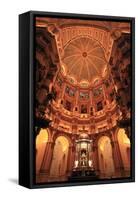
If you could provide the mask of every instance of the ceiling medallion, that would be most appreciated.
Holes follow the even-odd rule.
[[[87,57],[87,52],[83,52],[82,55],[84,58]]]

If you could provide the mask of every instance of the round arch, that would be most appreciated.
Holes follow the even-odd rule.
[[[72,147],[72,141],[71,137],[67,134],[62,132],[56,132],[56,134],[53,134],[53,138],[52,139],[55,144],[57,138],[61,136],[65,137],[68,141],[70,147],[71,145]]]
[[[51,180],[55,181],[64,180],[65,180],[66,176],[67,166],[68,153],[69,147],[69,142],[67,138],[65,136],[59,135],[60,136],[56,137],[55,142],[55,146],[54,146],[52,162],[51,164],[50,175]]]
[[[98,141],[98,150],[99,164],[100,176],[103,177],[111,177],[113,176],[115,171],[113,158],[112,153],[112,147],[110,138],[107,136],[101,136]]]

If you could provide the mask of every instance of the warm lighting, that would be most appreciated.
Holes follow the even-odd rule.
[[[105,66],[105,69],[104,67],[102,75],[104,78],[107,74],[108,73],[107,66]]]
[[[92,160],[89,160],[89,167],[92,167]]]
[[[77,179],[81,176],[82,180],[86,180],[87,176],[93,176],[88,180],[114,178],[126,177],[130,168],[131,150],[131,140],[129,139],[131,132],[131,126],[129,122],[131,121],[131,97],[130,99],[131,90],[129,83],[131,82],[129,74],[124,72],[130,71],[131,67],[129,35],[124,33],[124,29],[128,29],[131,23],[113,22],[102,22],[94,20],[91,26],[91,22],[86,20],[79,20],[78,25],[75,19],[66,19],[46,18],[38,21],[38,31],[36,28],[36,40],[38,44],[38,48],[36,48],[36,58],[38,63],[36,66],[36,107],[35,111],[37,119],[41,115],[45,122],[47,118],[52,120],[47,129],[41,129],[36,138],[36,151],[37,163],[39,163],[38,172],[38,177],[40,177],[40,181],[56,182],[57,181],[70,181],[75,171]],[[52,34],[45,28],[40,31],[41,24],[50,27]],[[42,126],[36,126],[36,133],[38,133],[40,127],[44,127],[42,123]],[[47,101],[49,92],[52,96],[51,101]],[[119,38],[119,34],[116,30],[122,31],[123,35]],[[48,47],[45,52],[44,44]],[[129,92],[126,99],[126,90]],[[49,59],[43,59],[44,55]],[[117,39],[113,40],[112,35]],[[39,46],[41,50],[39,53]]]
[[[78,160],[75,161],[75,166],[73,167],[77,168],[78,166]]]
[[[46,129],[41,129],[37,137],[36,138],[36,147],[37,147],[42,144],[47,142],[48,140],[48,133]]]
[[[59,141],[62,145],[62,149],[64,153],[67,149],[69,145],[68,140],[63,136],[59,136],[57,140],[58,143]]]
[[[65,67],[62,63],[61,70],[64,75],[66,75],[66,72]]]
[[[100,150],[103,151],[104,151],[104,147],[101,143],[100,145]]]
[[[87,147],[87,143],[86,142],[82,142],[81,145],[82,150],[83,148],[86,149]]]
[[[124,138],[124,142],[123,140],[124,144],[130,145],[130,141],[129,138]]]
[[[130,145],[130,141],[126,134],[124,129],[120,128],[122,129],[119,129],[119,133],[118,133],[120,140],[121,141],[123,141],[121,142],[127,145]]]
[[[88,87],[89,86],[89,82],[87,80],[83,80],[80,82],[80,86],[83,87]]]

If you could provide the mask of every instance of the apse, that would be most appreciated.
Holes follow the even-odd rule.
[[[130,124],[131,118],[131,89],[130,85],[131,79],[130,74],[131,70],[130,47],[130,24],[126,22],[118,22],[81,20],[71,19],[42,18],[37,17],[36,22],[36,72],[35,76],[36,78],[35,89],[36,93],[35,102],[36,134],[36,183],[57,182],[95,180],[128,177],[130,176],[131,146],[131,128]]]

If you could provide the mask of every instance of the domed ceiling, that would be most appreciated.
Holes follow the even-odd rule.
[[[90,84],[94,82],[97,79],[104,77],[105,70],[106,72],[107,70],[107,63],[105,58],[104,49],[100,46],[99,42],[89,37],[85,36],[84,37],[80,37],[73,40],[68,43],[64,48],[64,56],[62,57],[62,61],[64,68],[65,75],[68,77],[71,77],[81,84],[84,80]]]

